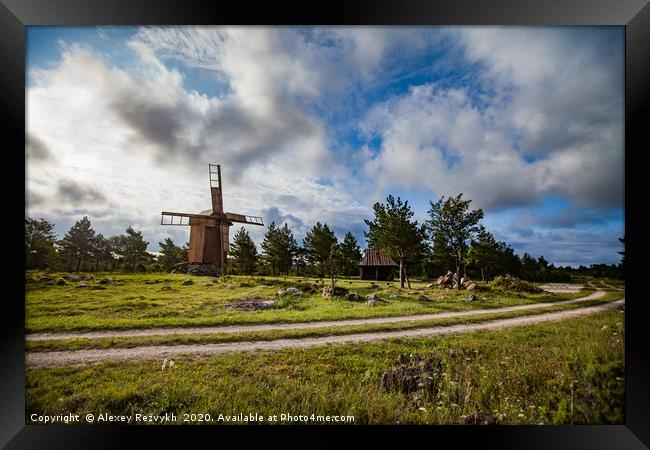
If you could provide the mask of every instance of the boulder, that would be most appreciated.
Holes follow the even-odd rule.
[[[67,284],[65,280],[63,278],[59,278],[56,282],[56,284],[62,286],[60,285],[65,285]]]
[[[77,276],[69,275],[68,274],[67,279],[72,282],[77,282],[81,281],[81,278]]]
[[[331,285],[327,285],[323,287],[322,296],[324,297],[328,297],[333,295],[338,296],[344,296],[348,293],[348,289],[344,288],[337,286],[333,292],[332,293],[332,289]]]
[[[427,296],[423,295],[421,295],[418,299],[418,301],[425,302],[431,301],[430,300]]]
[[[472,291],[476,289],[476,284],[474,283],[469,283],[466,287],[466,288],[468,291]]]
[[[79,284],[74,288],[83,288],[88,287],[88,284],[85,282],[79,282]]]
[[[188,280],[184,280],[181,284],[182,285],[193,285],[194,283],[194,281],[190,279],[186,279]]]
[[[95,290],[103,290],[108,289],[105,286],[101,285],[94,285],[90,287],[92,288],[90,289]]]
[[[443,284],[444,284],[445,278],[445,276],[441,276],[437,279],[436,284],[439,286]]]
[[[172,287],[170,285],[166,284],[164,284],[161,289],[162,290],[172,290]]]
[[[183,263],[178,263],[172,266],[173,270],[172,272],[179,273],[185,273],[189,275],[202,276],[206,276],[215,277],[221,275],[220,265],[216,264],[211,264],[195,263],[181,262]]]
[[[215,286],[211,283],[207,283],[206,282],[205,287],[212,287]]]
[[[371,294],[366,297],[367,299],[367,303],[371,306],[375,306],[380,297],[376,296],[378,295],[374,293],[372,294]]]
[[[371,288],[374,289],[378,289],[379,287],[376,283],[372,282],[374,283],[371,283]]]
[[[467,280],[465,279],[467,278],[462,277],[460,280],[460,284],[463,285],[464,285]]]
[[[347,293],[344,298],[349,301],[358,301],[362,298],[356,293]]]
[[[470,293],[466,295],[465,299],[468,301],[481,301],[482,299],[475,294],[474,293]]]
[[[317,291],[318,288],[313,284],[308,284],[306,288],[305,287],[305,292],[309,293],[313,293]]]
[[[428,289],[433,288],[434,284],[432,283],[428,284],[427,284],[426,288]]]
[[[83,274],[79,277],[83,280],[88,281],[94,279],[93,275]]]
[[[276,300],[260,298],[249,298],[247,299],[242,299],[229,302],[227,306],[232,309],[248,311],[265,310],[271,309],[278,304]]]
[[[293,297],[300,297],[304,294],[300,290],[294,287],[290,287],[286,288],[281,288],[277,293],[278,296],[281,297],[285,295],[290,295]]]
[[[102,285],[108,284],[111,284],[111,281],[107,278],[103,278],[97,282]]]
[[[144,283],[149,285],[153,284],[157,284],[159,282],[156,280],[145,280]],[[190,279],[189,281],[191,281]]]

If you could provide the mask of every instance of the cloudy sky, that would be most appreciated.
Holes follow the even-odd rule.
[[[521,254],[525,251],[560,265],[620,262],[618,237],[624,234],[624,115],[623,90],[624,36],[622,27],[539,28],[479,27],[144,27],[27,27],[27,81],[26,216],[51,220],[61,237],[74,222],[87,214],[96,230],[107,236],[122,233],[129,224],[142,231],[153,252],[166,236],[180,243],[189,240],[188,227],[160,227],[160,211],[197,212],[210,207],[208,163],[221,164],[226,211],[262,216],[265,222],[288,223],[299,241],[316,221],[327,222],[341,238],[348,229],[365,245],[363,219],[372,217],[372,204],[391,194],[409,200],[419,220],[426,220],[429,201],[463,192],[475,208],[484,208],[486,227]],[[262,227],[247,226],[258,244],[265,232]]]

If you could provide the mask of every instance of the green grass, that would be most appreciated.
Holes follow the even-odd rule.
[[[425,288],[426,282],[414,282],[411,289],[398,290],[398,282],[378,282],[379,288],[373,289],[369,281],[341,279],[337,284],[363,296],[376,292],[382,300],[374,307],[369,307],[363,302],[350,302],[340,298],[323,298],[318,292],[287,303],[287,308],[259,311],[237,311],[226,307],[229,301],[247,298],[274,298],[280,286],[307,287],[303,277],[267,278],[265,282],[273,285],[264,285],[257,278],[243,277],[230,277],[225,283],[206,277],[197,277],[179,274],[95,274],[95,279],[87,283],[94,286],[100,278],[105,277],[117,281],[103,290],[77,289],[74,282],[61,286],[36,281],[26,282],[26,332],[62,331],[170,327],[208,326],[273,322],[294,322],[394,316],[507,306],[561,300],[583,296],[593,290],[587,289],[575,294],[515,294],[493,291],[487,286],[480,283],[478,295],[486,300],[482,302],[468,302],[464,298],[467,293]],[[418,296],[425,294],[433,302],[418,302]],[[180,283],[188,278],[194,281],[194,285],[184,286]],[[174,289],[169,291],[160,290],[164,282]],[[157,284],[144,284],[148,280],[163,280]],[[29,272],[28,276],[37,279],[40,274]],[[56,278],[61,274],[50,274]]]
[[[30,414],[104,413],[131,415],[137,413],[161,414],[174,412],[181,424],[185,413],[207,413],[216,419],[220,414],[259,413],[265,416],[284,413],[354,415],[356,424],[454,424],[462,421],[462,416],[474,412],[489,413],[505,424],[624,423],[624,314],[616,310],[563,321],[510,329],[422,339],[398,339],[377,343],[340,345],[257,353],[236,353],[205,358],[178,358],[173,368],[161,372],[161,361],[100,363],[91,366],[29,369],[26,375],[26,423],[31,423]],[[385,391],[380,384],[381,373],[396,366],[399,355],[412,353],[440,359],[443,370],[437,390],[406,395],[396,391]]]
[[[26,350],[35,352],[92,349],[119,348],[129,348],[143,346],[201,344],[252,341],[267,341],[279,339],[293,339],[309,337],[331,336],[358,333],[366,333],[384,331],[393,331],[484,322],[492,320],[519,317],[527,315],[534,315],[598,305],[622,298],[621,293],[610,293],[599,299],[564,305],[559,305],[533,310],[527,310],[448,318],[432,319],[416,321],[331,327],[324,327],[299,330],[274,330],[255,332],[217,333],[199,333],[156,336],[93,338],[58,339],[26,342]]]

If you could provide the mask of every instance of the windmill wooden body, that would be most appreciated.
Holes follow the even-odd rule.
[[[222,275],[224,274],[224,269],[229,247],[229,228],[235,223],[241,223],[262,226],[264,225],[261,217],[251,216],[228,212],[224,213],[220,165],[209,164],[209,170],[212,205],[212,209],[202,211],[198,214],[162,211],[161,225],[173,225],[190,226],[190,235],[188,255],[188,262],[196,264],[217,264]]]

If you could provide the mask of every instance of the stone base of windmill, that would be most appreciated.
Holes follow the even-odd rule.
[[[219,264],[201,263],[194,263],[184,262],[173,265],[171,273],[185,273],[190,275],[203,276],[207,276],[216,277],[221,276],[221,270]]]

